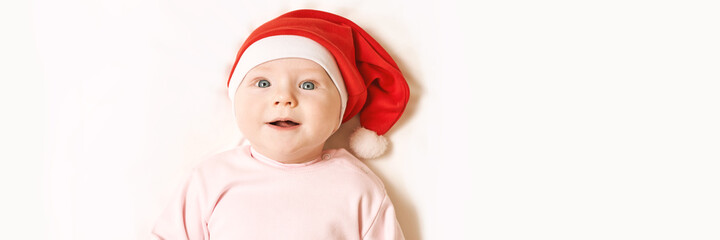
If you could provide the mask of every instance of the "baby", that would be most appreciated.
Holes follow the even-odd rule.
[[[354,153],[363,158],[377,157],[384,152],[387,143],[383,136],[402,114],[409,97],[408,86],[397,66],[387,52],[361,28],[349,20],[330,13],[313,10],[297,10],[282,15],[262,25],[252,32],[240,49],[228,82],[229,93],[238,126],[246,139],[244,143],[233,149],[214,155],[197,166],[174,199],[161,215],[151,233],[158,239],[404,239],[391,202],[380,179],[364,164],[345,149],[322,150],[326,141],[344,122],[358,114],[362,126],[350,136],[350,146]]]

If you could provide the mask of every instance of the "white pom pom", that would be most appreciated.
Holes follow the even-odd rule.
[[[388,143],[384,136],[378,136],[375,132],[362,127],[360,127],[354,131],[350,137],[349,142],[350,147],[355,154],[360,158],[369,159],[375,158],[383,154],[387,150]]]

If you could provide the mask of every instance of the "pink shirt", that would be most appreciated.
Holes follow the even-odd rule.
[[[160,217],[152,231],[156,239],[310,239],[405,239],[396,219],[393,205],[387,195],[382,182],[367,166],[344,149],[325,150],[320,158],[302,164],[283,164],[260,155],[247,144],[215,155],[198,165]]]

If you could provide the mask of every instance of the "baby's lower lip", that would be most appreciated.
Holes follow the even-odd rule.
[[[281,130],[290,130],[298,128],[301,124],[293,122],[270,122],[265,124],[274,129]]]

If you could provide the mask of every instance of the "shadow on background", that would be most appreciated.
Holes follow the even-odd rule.
[[[405,238],[409,240],[418,240],[422,239],[419,227],[419,221],[416,208],[411,199],[400,191],[397,191],[398,187],[403,187],[388,181],[386,177],[379,171],[368,164],[368,167],[383,180],[387,192],[395,208],[398,221],[403,231]],[[404,126],[407,121],[415,115],[418,101],[423,92],[419,83],[415,80],[414,75],[404,64],[401,57],[390,49],[385,49],[394,59],[404,76],[408,84],[410,91],[410,96],[407,105],[403,114],[396,124],[391,128],[386,137],[391,141],[388,149],[384,156],[393,151],[392,142],[392,135],[393,129]],[[341,125],[337,132],[330,137],[326,143],[325,149],[342,148],[348,149],[351,153],[349,146],[349,138],[353,131],[360,126],[358,115],[351,119]],[[364,162],[373,161],[383,161],[376,159],[366,160],[360,159]],[[375,39],[382,45],[379,39]],[[365,30],[369,32],[367,28]]]

